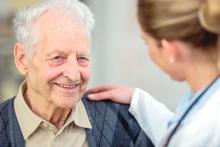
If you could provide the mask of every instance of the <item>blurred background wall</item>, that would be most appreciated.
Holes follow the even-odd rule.
[[[136,16],[136,0],[81,0],[89,6],[95,15],[96,23],[95,29],[93,33],[92,48],[91,46],[92,54],[92,74],[89,88],[104,83],[115,83],[126,84],[135,87],[139,87],[151,93],[154,97],[163,102],[174,111],[179,100],[184,94],[188,88],[185,83],[175,82],[170,79],[170,77],[163,73],[155,64],[151,62],[147,53],[147,46],[141,38]],[[37,2],[39,0],[0,0],[0,76],[0,96],[2,100],[14,96],[18,90],[19,84],[23,79],[18,73],[15,68],[13,60],[13,48],[15,41],[12,34],[11,21],[17,9],[29,4]]]

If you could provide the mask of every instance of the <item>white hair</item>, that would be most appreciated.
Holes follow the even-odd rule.
[[[69,17],[73,17],[77,15],[80,17],[87,30],[88,36],[91,37],[91,33],[94,27],[94,23],[95,23],[93,16],[93,15],[87,6],[81,2],[77,0],[47,0],[32,6],[27,7],[17,13],[13,21],[15,34],[16,36],[17,42],[21,43],[23,45],[25,53],[26,53],[29,59],[33,57],[35,45],[37,44],[39,37],[37,31],[38,31],[36,27],[34,26],[34,22],[41,16],[49,10],[53,9],[57,9],[61,10],[63,14],[68,16]]]

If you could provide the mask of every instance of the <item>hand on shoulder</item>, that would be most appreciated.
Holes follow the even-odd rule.
[[[115,102],[126,104],[130,104],[133,92],[134,92],[134,88],[128,87],[129,86],[120,85],[108,84],[104,84],[93,88],[87,91],[89,92],[88,97],[90,100],[94,100],[97,101],[102,100],[109,99]]]

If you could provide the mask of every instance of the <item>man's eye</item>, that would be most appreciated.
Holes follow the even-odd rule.
[[[65,60],[65,56],[59,55],[55,55],[57,56],[51,56],[53,57],[49,58],[49,64],[54,66],[61,65],[64,61]]]
[[[80,65],[85,66],[89,65],[89,60],[90,62],[89,58],[85,57],[78,57],[77,60]]]
[[[78,57],[79,58],[76,60],[82,61],[88,61],[89,63],[89,58],[85,57]]]
[[[56,61],[64,59],[63,58],[63,57],[59,55],[57,56],[56,56],[50,59],[52,60],[56,60]]]

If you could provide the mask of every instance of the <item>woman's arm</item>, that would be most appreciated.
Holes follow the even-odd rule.
[[[167,123],[170,118],[174,115],[166,106],[155,99],[150,95],[146,92],[140,89],[136,88],[134,91],[131,101],[130,109],[129,110],[136,119],[139,124],[144,131],[154,144],[156,147],[164,136],[167,130]]]

